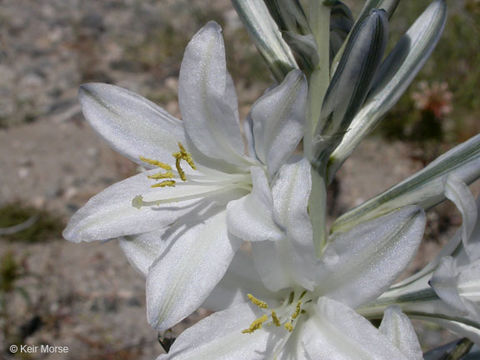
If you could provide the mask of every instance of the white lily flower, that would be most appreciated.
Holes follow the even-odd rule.
[[[473,320],[480,325],[480,222],[478,216],[480,209],[480,197],[475,204],[474,198],[467,185],[456,178],[451,178],[447,181],[446,192],[448,198],[454,202],[462,214],[463,222],[461,228],[440,255],[437,265],[429,283],[440,299],[453,310],[447,313]]]
[[[422,354],[413,330],[406,317],[393,310],[388,312],[383,327],[379,330],[353,309],[379,296],[405,268],[414,255],[423,235],[425,216],[421,209],[410,206],[356,227],[350,231],[333,236],[322,258],[316,259],[306,201],[310,192],[310,166],[305,159],[283,166],[272,188],[274,222],[284,231],[277,241],[252,242],[252,256],[241,251],[237,253],[228,272],[203,305],[208,308],[220,311],[203,320],[180,335],[173,345],[168,354],[160,356],[158,360],[217,359],[330,359],[422,359]],[[267,198],[269,194],[251,193],[250,197]]]
[[[248,145],[244,144],[240,129],[237,100],[232,80],[226,68],[224,45],[219,25],[211,21],[193,37],[186,49],[180,72],[179,85],[179,102],[183,121],[178,120],[153,103],[129,91],[108,84],[89,84],[81,86],[80,99],[85,117],[99,134],[116,150],[149,170],[113,185],[94,197],[73,216],[64,233],[66,239],[75,242],[101,240],[123,237],[122,246],[129,260],[142,272],[147,275],[147,302],[150,323],[160,330],[169,328],[198,308],[224,274],[242,240],[227,231],[227,219],[242,219],[250,217],[253,211],[271,213],[265,203],[255,204],[248,201],[249,194],[263,191],[269,187],[281,166],[292,154],[303,136],[304,116],[307,88],[306,79],[299,70],[291,71],[281,84],[265,93],[254,105],[245,128]],[[244,225],[264,231],[257,240],[275,240],[277,235],[274,224],[257,222]],[[228,206],[233,200],[242,201],[242,206]],[[245,151],[245,147],[251,150],[249,155]]]
[[[385,307],[391,304],[397,304],[411,317],[436,323],[462,336],[466,336],[480,345],[480,219],[476,216],[480,211],[480,197],[476,202],[468,186],[461,180],[455,176],[449,175],[445,182],[445,196],[455,204],[462,214],[463,222],[461,227],[447,244],[443,247],[438,256],[419,272],[397,284],[375,301],[364,306],[360,311],[365,316],[374,316],[382,312]]]

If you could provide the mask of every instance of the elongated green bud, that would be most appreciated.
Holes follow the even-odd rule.
[[[232,0],[232,3],[259,51],[265,60],[277,81],[281,82],[288,72],[298,67],[291,51],[288,45],[283,39],[278,26],[270,14],[268,9],[263,0]]]
[[[349,130],[338,147],[334,151],[330,159],[328,174],[330,182],[342,164],[364,137],[374,129],[387,111],[396,103],[425,63],[435,47],[442,33],[446,19],[446,4],[444,0],[437,0],[428,7],[399,41],[383,63],[375,77],[371,92],[368,96],[365,106],[361,109],[352,122]]]
[[[322,163],[326,163],[327,158],[342,139],[356,113],[366,98],[376,71],[380,64],[386,45],[388,28],[386,13],[382,10],[374,10],[353,32],[349,40],[337,70],[328,88],[323,103],[320,117],[312,144],[312,162],[317,168]]]

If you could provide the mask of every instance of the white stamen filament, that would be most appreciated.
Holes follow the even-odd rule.
[[[208,197],[237,189],[244,189],[250,192],[251,186],[249,187],[244,184],[232,184],[234,185],[220,187],[210,191],[201,191],[188,195],[182,195],[178,196],[178,192],[176,192],[176,196],[167,197],[162,199],[147,201],[144,200],[142,195],[137,195],[132,201],[132,206],[133,206],[139,209],[146,206],[158,206],[162,204],[198,199],[200,199]],[[179,183],[178,187],[182,185]]]

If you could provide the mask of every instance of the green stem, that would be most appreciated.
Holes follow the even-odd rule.
[[[314,244],[317,258],[320,258],[327,243],[327,227],[326,220],[327,192],[326,188],[325,177],[320,174],[312,168],[311,178],[312,176],[312,188],[309,200],[309,212],[312,223]]]
[[[312,160],[312,142],[316,127],[320,117],[323,100],[329,84],[330,78],[329,52],[330,30],[330,6],[326,5],[323,0],[310,0],[309,7],[309,25],[317,45],[319,61],[309,78],[309,86],[307,110],[307,124],[305,129],[304,144],[304,152],[309,159]],[[312,189],[309,201],[309,212],[312,223],[315,249],[317,257],[320,257],[327,242],[326,210],[327,202],[327,193],[325,179],[325,175],[323,168],[317,168],[312,171]]]
[[[416,291],[409,292],[395,296],[382,297],[373,302],[366,305],[356,310],[359,312],[359,313],[368,318],[375,319],[383,316],[384,310],[389,306],[393,305],[397,305],[402,308],[406,306],[410,303],[415,303],[431,301],[438,300],[438,296],[432,288],[425,289],[421,289]]]
[[[311,0],[309,10],[309,24],[317,46],[319,61],[309,78],[309,88],[307,114],[307,123],[304,140],[304,150],[308,158],[311,154],[312,137],[315,132],[316,125],[319,119],[324,96],[328,87],[330,79],[329,58],[330,17],[330,7],[324,4],[323,0]]]

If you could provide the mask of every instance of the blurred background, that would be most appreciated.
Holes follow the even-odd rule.
[[[113,183],[135,173],[136,166],[109,149],[84,121],[76,98],[78,85],[91,81],[112,83],[140,93],[179,117],[177,101],[177,77],[185,45],[194,33],[210,19],[223,25],[229,66],[239,97],[241,115],[245,116],[253,102],[270,84],[270,76],[227,0],[0,0],[0,229],[0,358],[43,359],[152,359],[162,351],[156,335],[145,321],[144,278],[131,268],[115,241],[89,244],[71,244],[62,239],[61,232],[70,216],[92,196]],[[479,132],[480,98],[477,93],[480,82],[480,0],[449,0],[450,11],[445,32],[431,59],[400,101],[374,133],[342,168],[330,193],[330,215],[334,217],[417,171],[444,151]],[[461,215],[449,204],[443,204],[429,214],[428,230],[418,256],[408,271],[416,271],[433,256],[461,222]],[[400,37],[429,1],[402,1],[391,25],[391,44]],[[69,354],[9,354],[8,347],[12,344],[69,346]],[[419,332],[426,349],[454,338],[434,327],[421,326]],[[179,331],[206,314],[200,310],[174,330]],[[347,2],[357,14],[364,1],[352,0]]]

